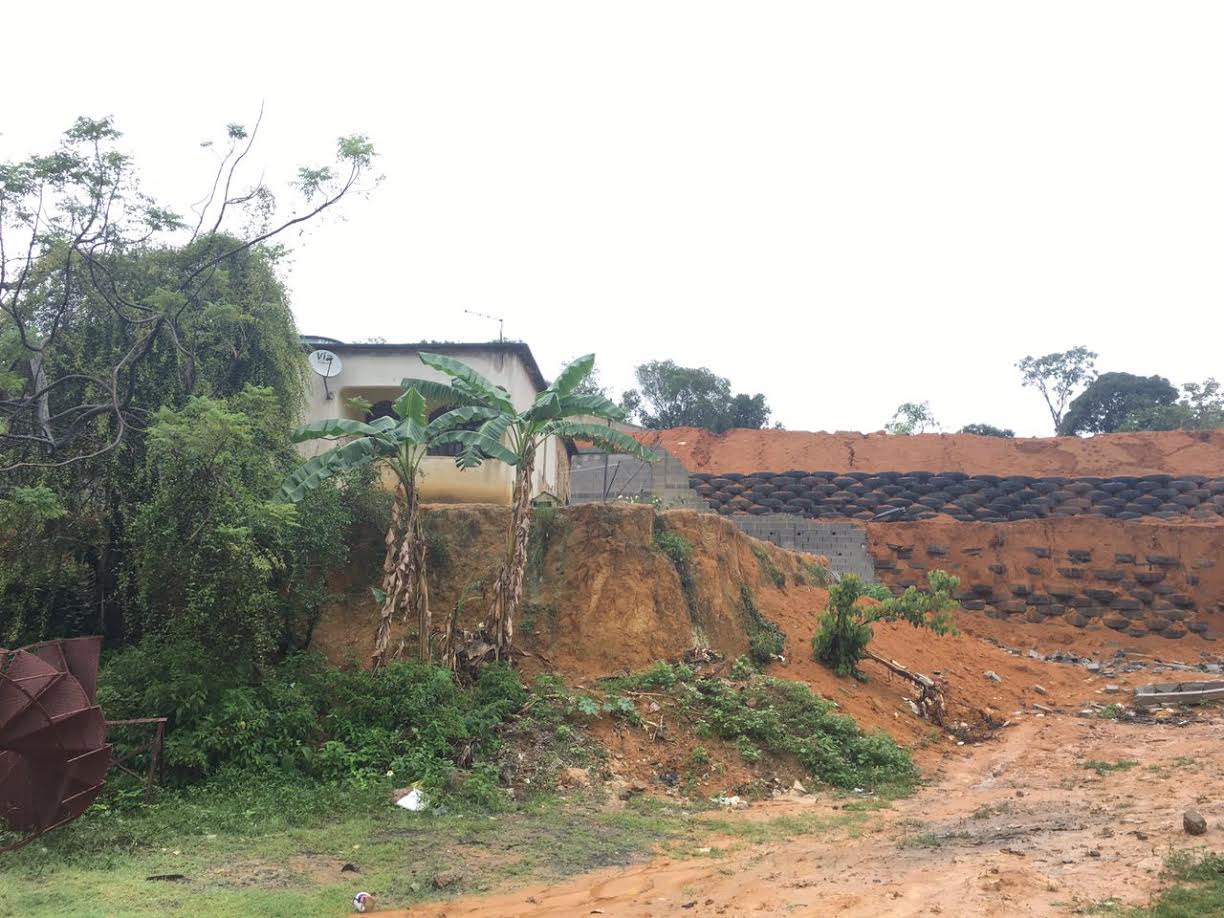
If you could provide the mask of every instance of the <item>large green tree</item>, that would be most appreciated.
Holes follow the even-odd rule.
[[[1037,357],[1027,356],[1016,364],[1021,373],[1023,386],[1035,388],[1042,396],[1050,413],[1055,431],[1059,430],[1069,402],[1076,390],[1092,381],[1096,375],[1094,365],[1097,354],[1088,350],[1085,346],[1077,346],[1064,352],[1056,352]]]
[[[705,368],[681,367],[671,360],[655,360],[638,366],[635,371],[638,388],[627,391],[622,398],[622,408],[639,423],[648,429],[663,429],[675,427],[701,427],[720,433],[733,428],[762,428],[769,422],[770,410],[763,394],[733,393],[729,380]]]
[[[1166,379],[1159,376],[1143,377],[1123,372],[1108,372],[1098,377],[1078,396],[1070,403],[1058,429],[1059,435],[1069,436],[1083,434],[1108,433],[1120,430],[1129,417],[1152,409],[1173,405],[1178,396],[1178,390]]]
[[[300,207],[289,213],[278,212],[276,195],[264,181],[245,182],[238,171],[258,132],[232,123],[211,186],[192,217],[183,217],[142,193],[131,158],[120,149],[120,134],[110,119],[79,118],[54,151],[0,165],[0,439],[0,471],[55,467],[92,458],[116,448],[132,430],[141,428],[151,408],[141,388],[141,370],[149,362],[173,363],[177,387],[191,395],[213,373],[243,376],[245,362],[260,358],[245,347],[245,336],[256,333],[242,307],[244,295],[259,292],[233,287],[253,249],[261,259],[274,260],[277,237],[326,211],[356,189],[372,162],[373,148],[363,136],[340,138],[335,165],[300,168],[292,184],[301,197]]]
[[[555,380],[524,409],[516,408],[508,392],[462,362],[442,355],[421,353],[422,362],[451,379],[449,384],[419,379],[404,379],[402,385],[419,390],[431,403],[452,406],[479,406],[496,412],[475,430],[452,430],[443,436],[464,446],[456,461],[461,468],[472,468],[487,460],[498,460],[515,468],[510,520],[503,557],[494,581],[492,600],[482,628],[492,642],[497,658],[507,659],[511,652],[514,622],[521,599],[527,562],[532,480],[537,452],[550,437],[581,439],[616,452],[645,457],[652,455],[635,439],[608,426],[578,420],[585,417],[622,420],[623,410],[600,394],[578,394],[578,389],[594,370],[594,354],[582,356],[564,367]],[[447,634],[448,654],[453,654],[453,635]]]
[[[366,186],[374,150],[361,136],[340,140],[335,165],[297,170],[289,194],[274,195],[269,183],[244,179],[242,168],[259,129],[228,125],[199,204],[182,217],[141,193],[136,169],[110,119],[81,119],[46,153],[0,166],[0,530],[17,530],[30,511],[30,489],[44,489],[59,511],[27,529],[27,563],[45,559],[44,568],[7,583],[0,609],[0,630],[26,639],[98,630],[115,640],[127,637],[126,612],[142,618],[130,527],[152,495],[146,460],[149,433],[162,408],[185,409],[193,396],[226,401],[253,385],[270,389],[280,407],[278,441],[285,445],[305,389],[300,342],[277,267],[285,252],[279,240]],[[55,610],[36,630],[21,626],[48,597],[56,597]]]
[[[1015,434],[1013,430],[1001,428],[985,423],[974,423],[963,426],[958,433],[1003,438],[1014,438]]]
[[[1131,411],[1117,428],[1122,431],[1165,430],[1183,429],[1192,430],[1224,428],[1224,393],[1219,382],[1213,378],[1209,378],[1202,383],[1187,383],[1182,388],[1182,397],[1174,404],[1150,405]]]

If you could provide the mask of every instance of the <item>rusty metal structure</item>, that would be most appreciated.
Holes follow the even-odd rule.
[[[101,642],[100,636],[46,642],[15,650],[0,649],[0,853],[23,846],[44,833],[80,816],[102,789],[111,760],[111,749],[106,740],[106,724],[95,697]]]

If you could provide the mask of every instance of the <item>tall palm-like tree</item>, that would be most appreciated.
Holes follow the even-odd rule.
[[[592,373],[595,357],[591,353],[569,363],[558,376],[526,409],[519,411],[514,406],[508,392],[462,362],[440,355],[421,353],[421,362],[451,378],[450,385],[421,379],[404,379],[402,385],[419,390],[430,402],[450,406],[479,407],[497,412],[474,430],[450,430],[441,436],[447,441],[464,445],[456,461],[461,468],[471,468],[490,458],[515,467],[510,520],[503,560],[494,583],[493,596],[482,627],[493,643],[498,658],[507,658],[511,649],[514,621],[521,599],[527,563],[532,478],[537,450],[551,437],[581,439],[610,450],[646,458],[652,455],[635,439],[607,425],[578,420],[589,416],[610,421],[623,419],[624,413],[616,404],[599,394],[576,394],[575,389]]]
[[[448,441],[447,436],[460,426],[499,418],[500,410],[488,406],[464,405],[447,412],[430,422],[426,414],[426,401],[418,390],[409,386],[392,406],[394,416],[383,416],[367,423],[348,419],[329,419],[304,425],[294,432],[294,442],[318,439],[346,439],[343,443],[305,462],[286,478],[281,493],[283,499],[294,502],[335,474],[377,463],[392,469],[398,483],[392,507],[392,518],[386,537],[386,549],[381,590],[375,593],[382,600],[372,664],[376,669],[386,662],[391,625],[398,610],[406,623],[417,621],[420,660],[427,662],[431,659],[429,643],[432,625],[426,577],[426,544],[420,519],[418,482],[422,462],[430,448]],[[399,654],[405,648],[401,640]]]

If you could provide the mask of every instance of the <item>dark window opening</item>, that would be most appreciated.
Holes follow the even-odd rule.
[[[432,447],[426,452],[430,456],[457,457],[464,448],[464,444],[452,442]],[[475,420],[452,429],[476,431],[484,421]],[[442,407],[431,412],[428,419],[430,423],[452,409],[448,407]]]
[[[393,404],[391,400],[382,400],[373,404],[364,419],[366,423],[372,423],[373,421],[383,417],[394,417]]]

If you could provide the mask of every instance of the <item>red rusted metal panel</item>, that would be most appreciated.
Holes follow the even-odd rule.
[[[48,642],[16,650],[0,650],[0,851],[11,850],[80,815],[101,791],[111,759],[104,718],[95,698],[101,639],[91,637]]]

